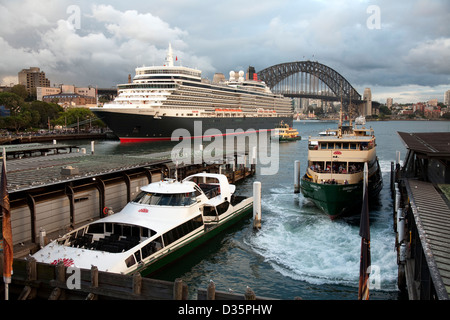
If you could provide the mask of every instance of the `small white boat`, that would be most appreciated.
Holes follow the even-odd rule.
[[[39,262],[55,264],[62,260],[67,266],[89,269],[94,265],[101,271],[128,274],[139,272],[143,275],[148,275],[179,258],[252,212],[253,204],[253,197],[234,196],[235,186],[228,183],[227,176],[220,174],[200,173],[188,177],[181,182],[173,179],[168,179],[142,187],[140,193],[118,213],[112,214],[79,228],[53,241],[32,256]]]
[[[364,125],[366,124],[366,120],[364,116],[360,116],[356,118],[355,119],[355,125]]]

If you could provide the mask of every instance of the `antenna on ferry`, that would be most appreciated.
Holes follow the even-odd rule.
[[[343,94],[342,81],[341,79],[340,88],[340,108],[339,119],[338,136],[341,137],[342,135],[342,121],[343,103],[342,98]]]
[[[170,67],[173,67],[173,53],[171,45],[171,43],[169,43],[169,47],[168,52],[166,58],[166,65]]]

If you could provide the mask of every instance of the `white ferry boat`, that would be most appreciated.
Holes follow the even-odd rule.
[[[135,69],[136,73],[132,82],[118,85],[118,94],[113,102],[100,107],[90,108],[92,112],[106,124],[119,138],[123,142],[133,142],[167,140],[171,140],[172,134],[178,128],[186,129],[189,133],[191,138],[210,135],[204,132],[209,129],[216,129],[223,135],[240,133],[239,128],[248,133],[264,130],[272,130],[282,121],[292,126],[293,118],[292,100],[272,93],[265,83],[257,80],[257,74],[253,73],[244,78],[244,71],[231,71],[228,81],[223,74],[217,74],[212,81],[202,79],[200,70],[182,66],[175,66],[171,47],[170,45],[164,66],[140,67]],[[201,131],[195,130],[195,122],[202,122]]]
[[[234,195],[235,185],[229,184],[226,175],[217,174],[199,173],[188,177],[181,182],[173,179],[168,179],[142,187],[138,196],[120,211],[79,228],[51,242],[33,255],[37,261],[52,264],[63,261],[65,265],[88,269],[93,265],[100,271],[127,274],[139,272],[143,275],[148,275],[179,258],[252,212],[253,204],[253,197],[248,198]]]

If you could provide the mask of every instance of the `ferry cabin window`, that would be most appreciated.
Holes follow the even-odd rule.
[[[193,192],[172,194],[165,194],[151,193],[143,191],[133,200],[134,203],[145,204],[149,205],[172,206],[188,206],[195,203],[195,193]]]
[[[196,217],[169,231],[163,235],[164,245],[166,246],[176,241],[187,234],[198,228],[202,226],[203,224],[202,216],[200,215]]]
[[[342,146],[343,149],[349,149],[349,143],[343,143]]]
[[[133,255],[129,256],[125,261],[125,262],[128,268],[132,266],[136,263],[136,261]]]
[[[156,252],[162,248],[162,241],[161,237],[159,237],[155,239],[148,244],[143,247],[142,247],[141,251],[142,259],[144,259],[152,254]]]
[[[203,215],[206,216],[217,216],[217,214],[216,210],[214,206],[204,206],[203,209]]]

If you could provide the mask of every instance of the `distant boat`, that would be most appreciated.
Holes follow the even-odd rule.
[[[296,129],[290,126],[286,123],[282,122],[274,128],[274,138],[278,138],[280,142],[287,141],[294,141],[301,140],[301,137]]]
[[[366,120],[364,116],[360,116],[356,118],[355,121],[355,125],[364,125],[366,124]]]

